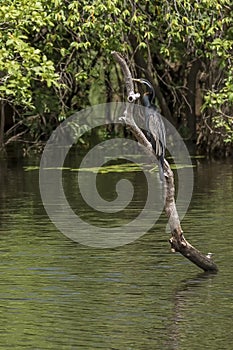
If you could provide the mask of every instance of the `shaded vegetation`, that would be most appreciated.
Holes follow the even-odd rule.
[[[172,1],[155,2],[148,0],[123,2],[118,0],[107,1],[71,0],[36,1],[28,0],[2,0],[0,11],[0,102],[1,106],[0,148],[4,149],[14,142],[23,142],[25,154],[33,147],[39,152],[55,127],[74,112],[92,104],[123,100],[124,94],[120,71],[113,61],[111,55],[112,50],[121,51],[129,60],[131,70],[135,76],[144,76],[154,83],[158,103],[164,116],[175,125],[185,139],[196,145],[200,153],[210,153],[223,156],[232,154],[233,134],[233,72],[232,55],[233,33],[232,3],[228,0]],[[114,134],[114,127],[107,131]]]

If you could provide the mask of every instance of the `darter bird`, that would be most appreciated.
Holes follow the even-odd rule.
[[[159,163],[159,168],[160,180],[163,181],[164,179],[164,163],[166,143],[166,134],[164,125],[161,114],[159,112],[157,107],[153,103],[155,96],[155,91],[151,83],[145,79],[141,78],[139,79],[133,79],[133,80],[142,84],[146,85],[147,91],[143,94],[142,102],[145,107],[145,117],[147,136],[148,141],[150,142],[152,146]]]

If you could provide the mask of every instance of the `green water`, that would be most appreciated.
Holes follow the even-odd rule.
[[[203,252],[212,251],[220,272],[216,275],[206,275],[182,256],[170,253],[168,241],[170,235],[165,233],[166,220],[163,215],[151,231],[130,245],[112,249],[96,249],[83,246],[70,240],[60,233],[50,221],[41,202],[38,183],[38,170],[25,172],[23,166],[28,165],[13,160],[1,163],[0,174],[0,235],[1,239],[0,254],[0,349],[66,349],[110,349],[187,350],[206,349],[217,350],[232,350],[233,278],[232,274],[233,256],[232,240],[233,218],[233,163],[209,163],[204,161],[198,162],[195,170],[195,189],[189,210],[182,223],[186,238]],[[136,209],[142,206],[144,190],[142,178],[139,173],[125,175],[134,182],[138,194],[133,199],[132,208]],[[117,180],[117,174],[102,174],[98,181],[105,197],[111,196],[109,176]],[[67,185],[66,191],[74,207],[82,204],[71,185]],[[74,181],[75,174],[68,171],[63,172],[66,180]],[[114,218],[121,221],[121,215]],[[88,208],[84,209],[88,218]]]

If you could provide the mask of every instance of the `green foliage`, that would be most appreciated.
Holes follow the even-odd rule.
[[[0,97],[11,102],[16,105],[20,105],[29,108],[33,108],[33,98],[32,83],[39,81],[49,86],[58,84],[58,74],[56,73],[53,61],[49,60],[45,54],[40,49],[33,46],[31,40],[33,33],[38,33],[42,26],[47,25],[49,17],[43,11],[41,2],[25,1],[9,1],[5,0],[1,2],[0,15],[0,21],[2,29],[0,33],[0,68],[1,76]]]
[[[200,0],[196,1],[186,0],[155,2],[151,0],[136,0],[132,3],[118,0],[107,1],[97,0],[54,0],[50,1],[40,0],[2,0],[0,10],[0,99],[7,101],[19,112],[18,119],[23,119],[25,125],[32,129],[31,137],[39,137],[39,134],[48,135],[55,124],[63,120],[75,110],[83,108],[92,101],[104,102],[105,83],[103,71],[110,72],[115,65],[111,57],[111,51],[116,50],[124,53],[133,60],[135,52],[140,53],[148,64],[148,69],[156,74],[155,68],[167,73],[168,81],[163,77],[170,94],[175,96],[179,95],[180,85],[184,85],[185,74],[174,78],[175,72],[173,67],[181,67],[181,72],[187,72],[193,60],[199,60],[208,77],[202,92],[204,99],[202,110],[204,114],[211,118],[211,128],[222,131],[226,142],[232,142],[233,79],[232,69],[233,21],[231,10],[232,4],[230,0]],[[132,48],[132,35],[136,41],[136,50]],[[92,95],[94,91],[100,91],[100,98]],[[36,128],[34,119],[29,116],[38,116]],[[152,62],[153,57],[156,62],[156,68]],[[186,92],[184,88],[184,100]]]
[[[225,142],[233,142],[233,69],[232,71],[233,63],[232,53],[233,45],[233,19],[231,9],[233,3],[229,0],[221,0],[216,2],[215,0],[189,1],[178,0],[176,1],[165,1],[161,7],[160,12],[163,19],[160,24],[164,30],[160,31],[156,40],[161,41],[160,50],[160,54],[171,62],[181,64],[188,63],[195,59],[201,60],[203,66],[206,71],[209,78],[203,91],[204,103],[202,107],[202,111],[211,121],[209,126],[213,132],[221,133]],[[152,23],[158,26],[158,19]]]

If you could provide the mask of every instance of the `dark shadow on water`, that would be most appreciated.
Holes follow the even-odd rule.
[[[182,285],[177,291],[177,292],[182,291],[184,291],[190,288],[195,287],[201,286],[205,281],[214,279],[212,278],[215,277],[216,277],[217,273],[207,272],[200,272],[202,273],[198,273],[195,277],[184,279],[185,280],[181,281]]]

